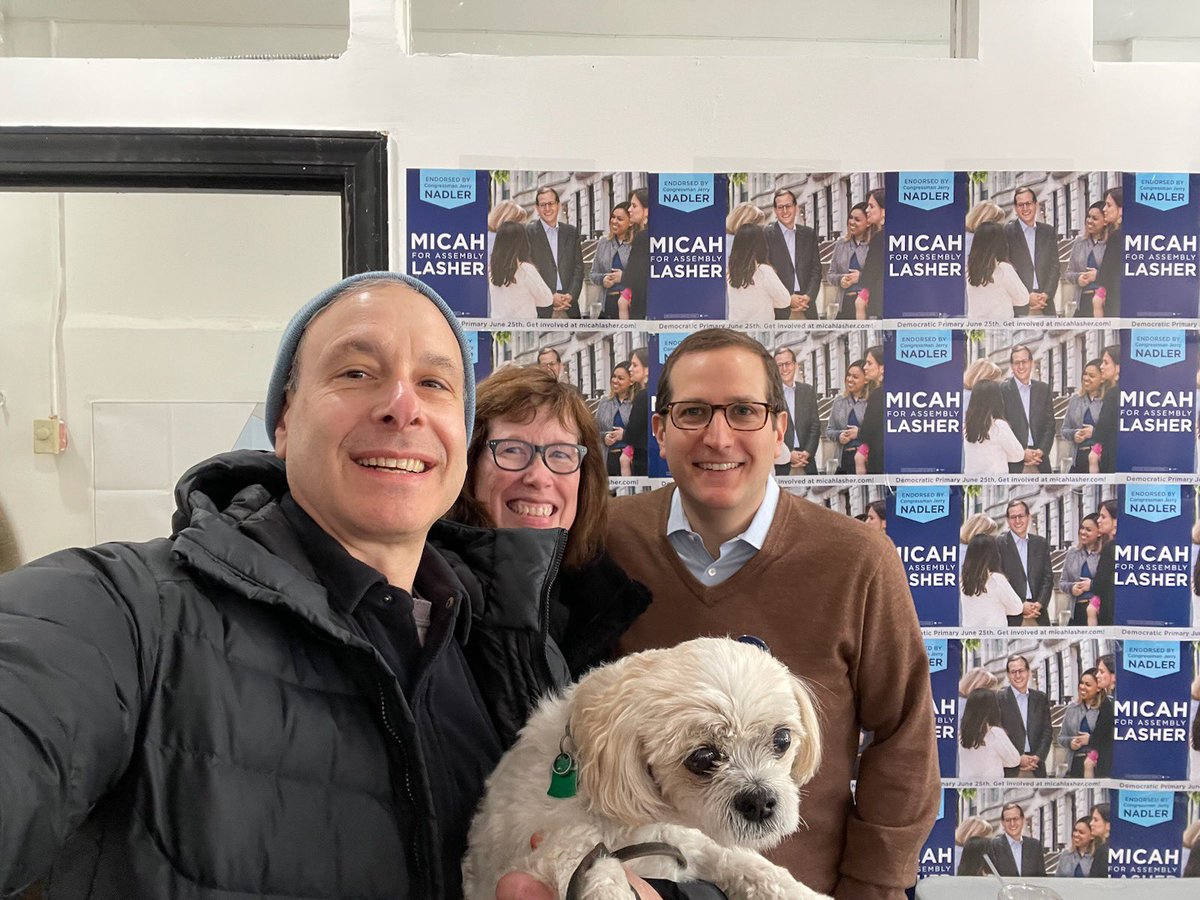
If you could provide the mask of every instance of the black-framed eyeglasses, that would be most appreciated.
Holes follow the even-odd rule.
[[[711,404],[699,401],[678,401],[667,404],[660,409],[660,414],[667,412],[673,425],[682,430],[698,430],[709,426],[716,411],[721,411],[730,428],[737,431],[757,431],[764,427],[773,408],[770,403],[759,401],[739,401],[727,404]]]
[[[507,471],[523,471],[532,464],[536,456],[540,455],[546,468],[553,473],[564,475],[574,473],[579,469],[589,449],[585,445],[568,443],[554,443],[543,445],[537,445],[518,439],[494,439],[486,442],[498,467]]]

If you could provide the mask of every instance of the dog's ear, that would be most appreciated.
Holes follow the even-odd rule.
[[[643,667],[630,658],[593,672],[578,685],[573,695],[570,725],[572,738],[578,751],[580,792],[589,806],[609,818],[634,826],[662,820],[669,809],[650,773],[643,740],[638,732],[638,723],[644,714],[638,699],[647,686],[647,679],[639,673]]]
[[[798,784],[805,784],[815,775],[820,766],[822,741],[820,719],[819,713],[812,692],[803,681],[792,675],[790,677],[794,696],[799,710],[800,722],[805,732],[802,740],[793,743],[796,754],[791,771],[792,778]]]

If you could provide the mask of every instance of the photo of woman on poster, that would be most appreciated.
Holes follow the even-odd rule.
[[[613,368],[610,378],[610,392],[599,401],[596,413],[597,425],[602,442],[606,449],[606,471],[609,476],[627,476],[632,474],[632,453],[624,454],[625,449],[629,446],[625,439],[626,423],[631,419],[634,387],[629,370],[630,363],[622,361]]]
[[[867,202],[860,202],[853,205],[847,219],[845,236],[834,244],[826,279],[828,284],[836,289],[839,302],[835,318],[842,320],[857,319],[855,303],[858,296],[862,270],[869,253],[872,229],[867,220]]]
[[[861,443],[855,452],[855,474],[882,474],[884,469],[885,393],[883,389],[884,377],[884,349],[882,345],[874,345],[865,351],[863,369],[867,384],[867,401],[858,435]]]
[[[768,261],[768,248],[766,234],[760,226],[748,223],[741,226],[735,236],[734,245],[730,255],[727,273],[727,307],[726,318],[729,322],[763,324],[776,321],[776,310],[790,309],[791,295]]]
[[[1006,475],[1009,471],[1008,464],[1022,461],[1025,457],[1025,449],[1015,435],[1005,417],[1004,398],[999,384],[993,381],[980,381],[974,386],[964,419],[964,451],[963,474],[968,475]]]
[[[624,439],[628,445],[623,452],[627,454],[631,461],[631,475],[636,476],[646,476],[648,472],[648,458],[647,453],[649,429],[649,356],[647,348],[643,346],[632,349],[629,364],[629,373],[633,383],[634,391],[629,421],[625,425]]]
[[[1102,410],[1105,386],[1101,371],[1101,359],[1092,359],[1085,363],[1080,379],[1080,386],[1077,392],[1070,397],[1060,431],[1062,438],[1072,444],[1075,449],[1070,474],[1087,474],[1093,471],[1092,449],[1096,442],[1095,431]],[[1098,469],[1099,457],[1093,463]]]
[[[1196,674],[1191,686],[1191,714],[1192,718],[1189,737],[1189,776],[1191,781],[1200,783],[1200,674]]]
[[[1117,440],[1119,432],[1120,402],[1119,382],[1121,359],[1120,345],[1114,344],[1105,347],[1101,354],[1099,370],[1104,392],[1099,415],[1093,431],[1094,442],[1089,454],[1089,473],[1115,473],[1117,461]]]
[[[526,228],[513,220],[502,224],[497,231],[489,268],[489,315],[494,320],[537,320],[539,309],[547,309],[553,305],[553,294],[532,262],[532,252]]]
[[[980,688],[971,692],[964,708],[959,728],[959,748],[958,755],[959,779],[999,780],[1004,778],[1004,768],[1018,766],[1021,754],[1014,745],[1002,726],[999,702],[995,690]]]
[[[509,198],[496,203],[488,213],[487,224],[488,228],[487,241],[487,249],[489,261],[494,247],[497,233],[501,225],[507,222],[515,222],[520,225],[525,225],[528,220],[529,214],[519,203]]]
[[[1104,500],[1097,514],[1097,525],[1103,545],[1098,558],[1096,573],[1092,581],[1092,589],[1096,596],[1089,604],[1096,609],[1096,626],[1112,626],[1114,619],[1115,582],[1115,550],[1119,504],[1116,500]],[[1101,680],[1102,686],[1115,687],[1115,671],[1110,663],[1106,663]]]
[[[825,433],[825,437],[840,447],[836,475],[852,475],[856,473],[855,454],[861,443],[859,436],[860,428],[865,416],[868,399],[867,381],[864,369],[865,360],[861,359],[849,363],[844,379],[845,389],[833,401]]]
[[[1070,847],[1059,856],[1055,873],[1059,877],[1092,877],[1092,872],[1095,862],[1095,848],[1096,840],[1092,834],[1089,819],[1084,817],[1075,821],[1072,831]]]
[[[999,546],[991,535],[979,534],[971,539],[964,557],[960,582],[961,628],[966,629],[998,629],[1008,627],[1008,617],[1023,613],[1024,604],[1004,575]]]
[[[980,226],[986,222],[996,223],[1002,226],[1007,218],[1005,210],[992,200],[982,200],[974,205],[968,212],[965,219],[965,229],[966,233],[964,251],[968,256],[972,247],[975,233]]]
[[[1092,580],[1098,568],[1102,539],[1100,534],[1097,513],[1088,513],[1082,520],[1078,530],[1078,543],[1066,552],[1058,588],[1072,600],[1069,625],[1081,627],[1095,624],[1098,604],[1093,604]]]
[[[980,320],[1006,320],[1028,313],[1029,293],[1009,260],[1008,238],[1003,227],[995,222],[984,222],[976,229],[967,261],[966,313],[968,318]]]
[[[1107,232],[1104,254],[1097,272],[1096,285],[1092,300],[1094,317],[1120,317],[1121,280],[1124,264],[1123,234],[1121,229],[1123,210],[1123,187],[1117,186],[1106,191],[1103,202],[1103,217]]]
[[[1112,703],[1098,685],[1096,669],[1092,668],[1081,673],[1078,685],[1078,699],[1066,707],[1057,742],[1070,752],[1070,761],[1065,778],[1086,778],[1107,777],[1110,773],[1114,726]]]
[[[647,291],[650,267],[649,218],[649,191],[644,188],[637,188],[631,192],[628,202],[628,210],[633,235],[629,254],[622,279],[625,286],[618,304],[618,319],[645,319],[647,311]]]
[[[591,282],[601,287],[604,293],[603,305],[599,317],[603,319],[620,319],[619,302],[625,287],[623,278],[630,254],[634,227],[630,217],[628,203],[617,203],[610,214],[608,233],[597,242],[590,277]]]
[[[1076,288],[1076,306],[1075,315],[1081,317],[1094,317],[1094,296],[1098,286],[1097,281],[1101,264],[1107,248],[1108,227],[1105,221],[1103,201],[1096,201],[1089,206],[1085,218],[1083,232],[1074,239],[1065,277],[1066,281]]]
[[[881,318],[883,314],[883,295],[886,251],[885,232],[886,192],[882,187],[870,190],[866,204],[866,221],[871,230],[867,258],[863,265],[859,281],[859,293],[855,300],[855,319]]]
[[[765,212],[753,202],[745,201],[733,207],[726,219],[725,260],[727,269],[734,245],[737,232],[744,225],[751,224],[761,228],[766,224],[767,216]]]

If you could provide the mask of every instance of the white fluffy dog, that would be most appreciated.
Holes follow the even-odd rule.
[[[488,781],[487,791],[471,827],[464,867],[464,890],[468,900],[494,900],[497,879],[509,871],[525,871],[555,887],[561,899],[580,860],[601,841],[612,851],[641,842],[667,842],[683,852],[686,868],[666,856],[643,857],[629,866],[642,877],[712,881],[733,900],[760,898],[811,900],[822,897],[756,852],[773,847],[799,826],[800,786],[812,777],[821,761],[818,718],[808,689],[769,653],[754,646],[723,638],[699,638],[669,649],[642,652],[589,672],[579,683],[542,702]],[[582,897],[628,899],[632,892],[619,862],[611,857],[595,863],[584,880]],[[546,795],[555,763],[574,762],[578,768],[577,794],[561,798]],[[529,847],[534,833],[544,836],[536,851]]]

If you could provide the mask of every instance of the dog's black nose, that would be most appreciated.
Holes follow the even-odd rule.
[[[733,804],[737,812],[748,821],[756,823],[766,821],[773,816],[776,805],[776,798],[774,792],[761,787],[750,789],[735,796]]]

